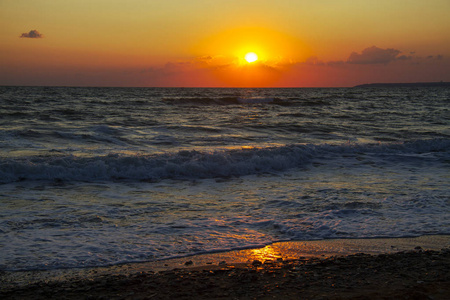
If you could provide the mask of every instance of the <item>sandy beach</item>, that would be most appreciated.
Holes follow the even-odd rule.
[[[1,274],[2,286],[0,294],[2,299],[219,299],[404,299],[447,299],[450,292],[450,236],[426,236],[417,238],[334,240],[277,243],[261,248],[202,255],[149,263],[129,264],[104,268],[22,272],[5,272]]]

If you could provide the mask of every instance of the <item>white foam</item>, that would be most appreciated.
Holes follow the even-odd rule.
[[[413,160],[419,156],[420,160],[425,155],[449,157],[450,140],[426,140],[400,144],[371,144],[315,145],[296,145],[276,147],[226,150],[210,152],[186,151],[170,154],[148,155],[135,155],[113,154],[105,156],[86,157],[66,156],[50,156],[22,158],[5,158],[0,160],[0,183],[7,183],[22,180],[57,180],[80,181],[113,180],[121,179],[132,180],[193,179],[228,177],[277,172],[305,166],[314,160],[331,159],[345,155],[356,155],[365,154],[385,157],[389,156],[392,161],[400,160],[404,161]]]
[[[169,258],[216,251],[254,247],[282,240],[298,240],[338,238],[398,237],[430,234],[450,234],[450,221],[448,197],[448,171],[439,165],[427,164],[425,169],[414,163],[370,164],[358,157],[344,156],[328,164],[274,175],[255,175],[232,179],[217,180],[211,179],[188,181],[166,180],[155,183],[129,182],[95,182],[50,185],[29,181],[1,185],[0,230],[2,234],[0,260],[1,268],[11,270],[23,269],[95,266]],[[190,152],[177,154],[189,156]]]

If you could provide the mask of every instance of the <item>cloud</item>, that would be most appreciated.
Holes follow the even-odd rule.
[[[353,52],[348,59],[330,61],[311,56],[302,61],[281,60],[261,61],[249,65],[235,57],[220,55],[207,55],[188,59],[169,62],[163,65],[147,68],[140,73],[142,86],[180,86],[203,87],[264,87],[271,86],[284,87],[303,86],[307,87],[334,86],[353,86],[359,84],[371,82],[408,82],[448,80],[448,67],[450,63],[450,59],[438,54],[419,57],[408,51],[404,54],[394,48],[382,49],[374,46],[365,49],[359,53]]]
[[[216,56],[208,55],[207,56],[195,57],[190,59],[173,62],[168,62],[164,65],[152,67],[142,70],[141,74],[147,78],[152,86],[187,86],[210,87],[246,87],[271,86],[279,79],[283,72],[283,66],[271,64],[264,61],[259,61],[252,64],[239,62],[239,58],[229,56],[217,55]]]
[[[320,60],[315,56],[311,56],[309,57],[305,60],[304,64],[313,65],[324,65],[324,62]]]
[[[22,38],[43,38],[43,35],[36,30],[32,30],[27,33],[21,33],[23,34],[19,37]]]
[[[397,56],[396,60],[411,60],[415,57],[412,56],[402,55],[398,57]]]
[[[441,54],[435,56],[431,55],[430,55],[425,58],[430,59],[441,60],[443,59],[443,55],[439,55]]]
[[[401,53],[401,51],[392,48],[384,49],[379,48],[375,46],[373,46],[362,50],[361,54],[354,52],[351,53],[346,63],[357,64],[386,64],[397,59],[397,55]]]

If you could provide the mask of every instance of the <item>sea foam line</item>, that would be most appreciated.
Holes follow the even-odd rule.
[[[112,154],[104,156],[86,157],[67,156],[63,157],[43,156],[16,159],[12,158],[0,159],[0,183],[7,183],[26,180],[58,180],[81,181],[114,180],[122,179],[129,180],[193,179],[215,178],[222,177],[235,177],[256,174],[277,172],[304,166],[314,159],[339,157],[343,154],[358,154],[363,153],[380,155],[405,154],[417,154],[437,152],[448,152],[450,148],[450,140],[438,139],[395,144],[371,144],[315,145],[311,144],[303,145],[291,145],[276,147],[223,150],[209,152],[189,151],[182,151],[172,154],[148,155],[132,155]]]

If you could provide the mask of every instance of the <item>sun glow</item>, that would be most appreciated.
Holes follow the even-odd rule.
[[[254,62],[258,60],[258,56],[254,52],[250,52],[245,55],[245,60],[249,63],[250,63]]]
[[[304,61],[309,54],[302,42],[283,33],[265,28],[257,27],[244,27],[227,30],[207,37],[199,42],[192,49],[193,54],[197,57],[199,57],[198,64],[207,69],[212,71],[216,78],[226,86],[235,87],[266,87],[275,85],[287,68],[297,61]]]

